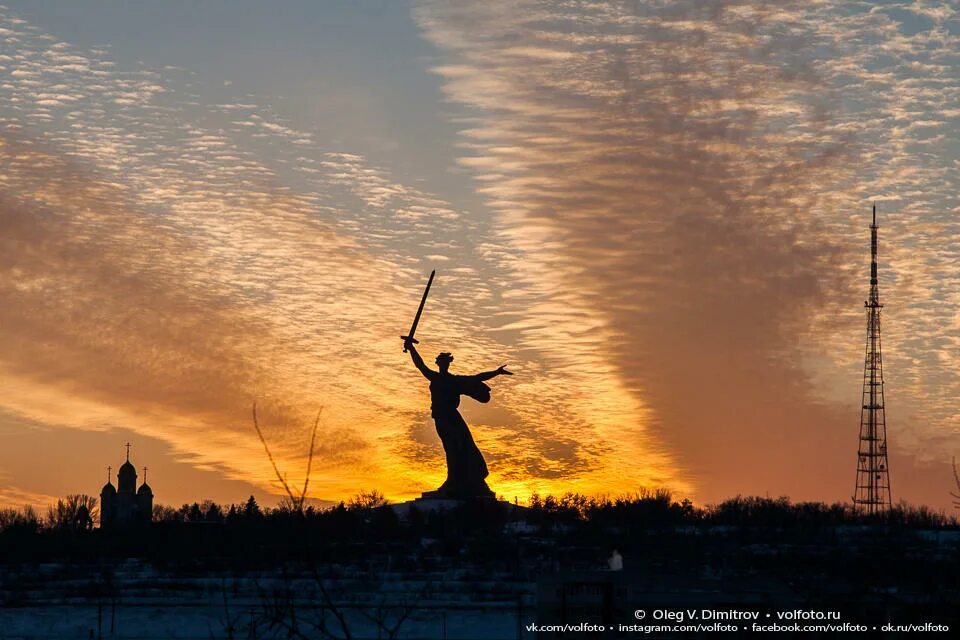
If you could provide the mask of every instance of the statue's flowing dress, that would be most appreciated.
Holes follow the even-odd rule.
[[[458,409],[461,395],[467,395],[482,402],[489,401],[489,387],[475,376],[461,376],[443,372],[431,372],[430,385],[432,403],[431,412],[446,455],[447,469],[447,479],[434,494],[446,497],[464,497],[487,496],[493,494],[485,482],[488,472],[486,463]]]

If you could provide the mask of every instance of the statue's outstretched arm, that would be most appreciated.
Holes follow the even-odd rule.
[[[499,375],[513,375],[513,373],[507,370],[506,367],[508,365],[502,365],[497,369],[492,371],[484,372],[477,374],[476,376],[479,380],[483,381],[491,379]]]
[[[411,358],[414,364],[424,377],[428,379],[432,379],[436,372],[433,371],[427,367],[422,358],[412,343],[408,343],[407,348],[411,356]]]

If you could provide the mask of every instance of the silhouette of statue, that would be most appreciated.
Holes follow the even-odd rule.
[[[424,498],[444,498],[461,499],[482,497],[489,498],[494,495],[485,482],[488,472],[486,463],[458,409],[461,395],[466,395],[480,402],[489,402],[491,389],[483,382],[499,375],[513,375],[504,365],[495,370],[469,376],[450,374],[449,367],[454,358],[450,353],[444,352],[436,356],[437,372],[426,366],[411,338],[405,338],[403,347],[410,352],[413,363],[430,383],[431,401],[431,412],[446,455],[447,479],[437,490],[423,493]]]

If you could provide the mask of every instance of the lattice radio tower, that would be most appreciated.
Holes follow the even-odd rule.
[[[871,270],[869,299],[865,303],[867,315],[867,333],[860,427],[856,484],[853,500],[855,511],[865,514],[876,514],[888,510],[891,504],[884,398],[884,390],[881,345],[881,310],[883,306],[879,300],[877,265],[878,247],[878,227],[876,223],[876,208],[874,204],[871,228]]]

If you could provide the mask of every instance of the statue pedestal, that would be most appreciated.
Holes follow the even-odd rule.
[[[418,500],[444,500],[461,502],[470,501],[495,501],[496,497],[493,491],[488,488],[469,494],[460,494],[440,489],[423,492]]]
[[[454,510],[462,505],[463,501],[451,499],[443,499],[417,498],[417,499],[401,503],[389,505],[398,516],[405,517],[411,508],[423,512],[427,512],[445,510]]]
[[[388,505],[399,517],[405,517],[412,507],[421,512],[427,512],[443,510],[454,510],[469,504],[480,504],[486,506],[500,505],[500,506],[513,508],[517,505],[504,501],[498,501],[493,493],[488,496],[478,496],[467,498],[434,497],[435,492],[424,492],[421,497],[406,502]]]

